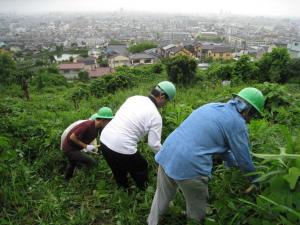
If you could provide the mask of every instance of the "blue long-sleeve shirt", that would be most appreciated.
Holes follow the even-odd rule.
[[[252,162],[249,150],[249,140],[247,127],[244,119],[237,110],[239,102],[235,100],[232,100],[227,103],[210,103],[198,108],[176,129],[168,136],[159,152],[155,156],[156,161],[163,167],[168,176],[176,180],[181,180],[193,178],[200,175],[211,177],[212,165],[212,156],[216,154],[221,154],[222,158],[227,161],[228,165],[236,165],[244,172],[254,172],[255,168]]]

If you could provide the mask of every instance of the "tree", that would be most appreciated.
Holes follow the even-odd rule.
[[[50,72],[45,70],[46,71],[42,71],[34,76],[32,80],[32,84],[36,86],[38,90],[40,90],[47,86],[47,87],[52,86],[66,86],[67,84],[66,78],[59,74],[53,73]]]
[[[35,61],[35,66],[39,67],[47,65],[46,64],[43,60],[39,59]]]
[[[11,54],[10,54],[6,52],[1,52],[0,50],[0,84],[10,84],[14,78],[14,76],[16,69],[15,61],[12,58]]]
[[[108,60],[103,57],[104,56],[99,56],[97,60],[97,62],[100,66],[101,67],[107,67],[108,65]]]
[[[288,75],[287,77],[288,81],[292,81],[290,80],[296,81],[296,80],[300,81],[300,59],[298,58],[294,58],[293,60],[292,58],[288,65]]]
[[[51,64],[52,64],[56,61],[54,55],[52,53],[50,56],[49,54],[49,59]]]
[[[59,71],[56,65],[52,65],[48,67],[47,70],[48,73],[59,74]]]
[[[29,90],[29,81],[32,77],[34,73],[33,66],[33,65],[26,63],[27,64],[19,65],[17,70],[15,74],[16,75],[15,78],[16,83],[20,85],[23,91],[24,99],[25,97],[28,101],[30,99]]]
[[[184,84],[188,84],[192,82],[194,80],[196,72],[197,65],[196,61],[192,58],[183,55],[179,55],[171,58],[167,58],[164,62],[166,66],[166,70],[169,78],[172,82],[179,84],[179,83]]]
[[[264,81],[275,82],[283,83],[287,81],[288,70],[288,66],[291,60],[286,48],[274,48],[271,53],[268,53],[264,54],[260,61],[258,62],[259,74],[259,81],[264,82]]]
[[[251,61],[249,56],[247,55],[242,55],[239,60],[235,63],[233,70],[233,76],[235,76],[239,78],[244,81],[247,81],[256,80],[258,75],[258,69],[256,65],[252,62]]]
[[[160,74],[163,70],[163,65],[161,63],[157,63],[153,65],[151,69],[153,73],[158,74]]]
[[[71,93],[70,98],[72,101],[74,105],[74,107],[76,110],[79,109],[79,102],[84,99],[86,99],[87,100],[89,96],[89,92],[88,92],[86,87],[81,87],[77,89],[76,89]]]
[[[224,63],[216,62],[209,66],[209,67],[207,71],[208,78],[211,79],[229,80],[231,80],[232,79],[233,67],[232,63]]]
[[[63,45],[56,45],[56,53],[59,57],[60,56],[63,54],[64,49]]]
[[[89,80],[89,73],[86,71],[80,71],[78,74],[78,79],[81,81],[85,81]]]
[[[132,53],[137,53],[145,51],[145,50],[157,47],[158,46],[154,43],[149,41],[144,41],[146,42],[136,43],[138,44],[133,44],[129,46],[128,51]]]

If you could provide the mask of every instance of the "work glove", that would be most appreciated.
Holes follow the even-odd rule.
[[[245,194],[254,193],[252,192],[257,192],[261,189],[260,188],[258,183],[254,183],[250,185],[244,192]]]
[[[87,151],[92,152],[95,148],[95,146],[93,145],[87,145],[86,148]]]

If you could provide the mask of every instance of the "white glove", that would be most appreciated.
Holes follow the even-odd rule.
[[[87,145],[86,148],[86,150],[91,152],[92,151],[96,148],[95,147],[94,145]]]

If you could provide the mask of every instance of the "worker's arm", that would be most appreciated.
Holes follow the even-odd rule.
[[[227,151],[225,152],[220,155],[222,159],[225,162],[225,166],[230,168],[234,167],[238,167],[238,164],[232,152],[231,151]]]
[[[82,147],[82,148],[86,148],[87,144],[84,143],[78,139],[75,133],[72,133],[70,137],[71,140],[76,144]]]
[[[248,173],[257,171],[252,161],[251,154],[250,156],[249,139],[248,134],[246,129],[242,130],[232,133],[232,135],[228,136],[228,141],[230,149],[238,166],[243,172]],[[252,176],[248,178],[252,181],[256,178],[256,176]]]
[[[161,141],[162,123],[162,119],[160,118],[154,118],[152,122],[151,120],[151,126],[148,135],[148,142],[149,148],[150,146],[154,153],[156,153],[160,150],[161,146]]]

